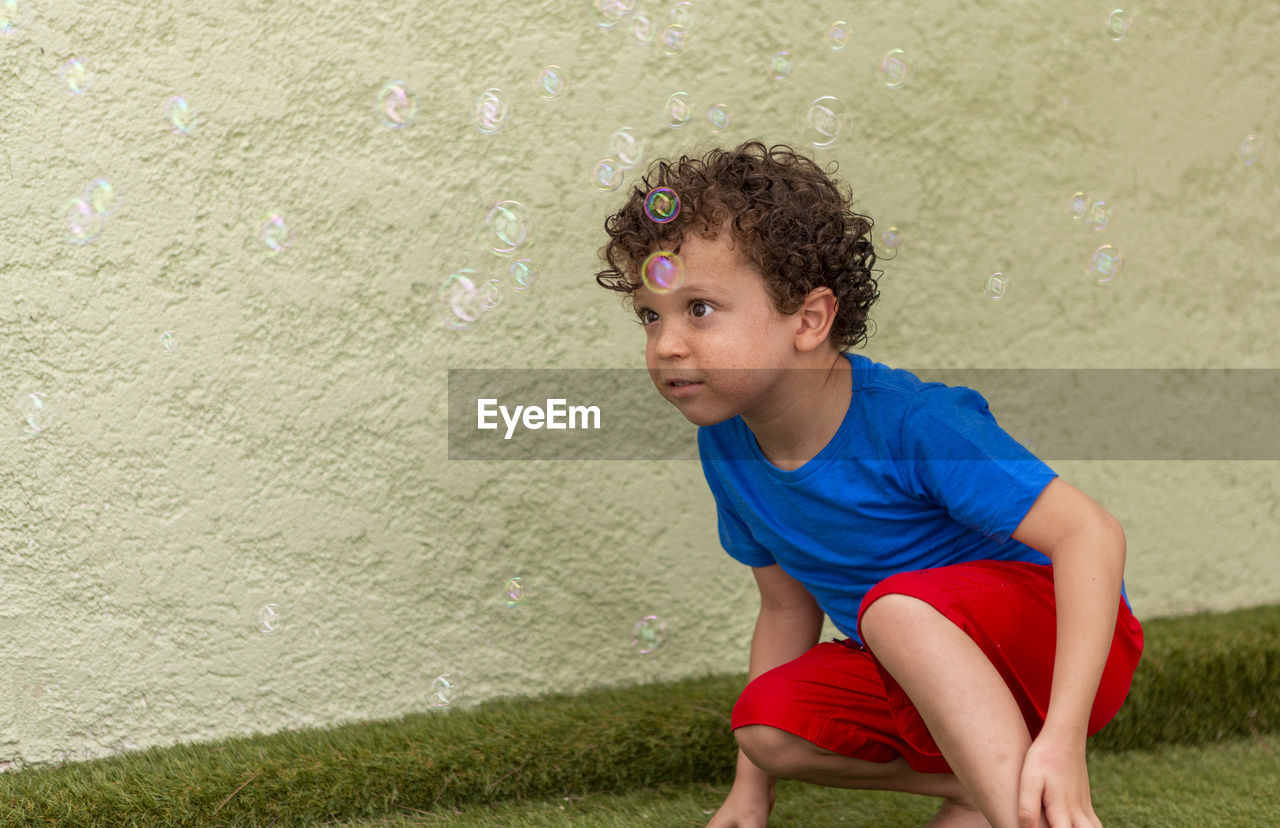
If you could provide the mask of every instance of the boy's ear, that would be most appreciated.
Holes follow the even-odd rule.
[[[797,312],[798,324],[795,335],[795,345],[798,350],[806,352],[817,348],[827,341],[838,307],[838,300],[829,287],[818,287],[811,290],[802,306]]]

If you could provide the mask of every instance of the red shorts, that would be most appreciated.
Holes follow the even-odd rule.
[[[732,729],[757,723],[788,731],[832,752],[876,762],[887,762],[902,756],[915,771],[950,774],[951,770],[910,699],[869,650],[854,640],[822,642],[796,659],[760,675],[745,688],[733,710]],[[910,595],[928,603],[966,632],[990,659],[1014,695],[1034,739],[1042,728],[1051,690],[1056,638],[1056,622],[1052,566],[986,560],[897,574],[877,584],[862,600],[858,618],[880,596],[895,593]],[[1094,734],[1115,716],[1126,696],[1143,647],[1143,630],[1122,598],[1113,640],[1088,723],[1088,734]]]

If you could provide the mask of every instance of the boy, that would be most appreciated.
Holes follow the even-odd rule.
[[[655,165],[624,207],[608,218],[598,283],[630,297],[646,335],[646,365],[658,391],[696,426],[703,469],[717,506],[720,540],[730,556],[752,567],[762,600],[750,651],[749,682],[735,706],[731,726],[740,748],[734,785],[708,828],[764,826],[772,806],[775,777],[842,787],[904,791],[944,798],[930,825],[1100,826],[1091,806],[1084,739],[1112,718],[1125,697],[1142,648],[1142,632],[1122,593],[1125,535],[1116,519],[1002,431],[974,390],[922,382],[913,375],[847,352],[865,338],[867,311],[877,297],[870,220],[849,210],[849,197],[814,162],[785,148],[752,143]],[[668,196],[657,213],[645,209],[646,196],[659,186],[674,190],[679,209]],[[848,639],[818,643],[824,612]]]

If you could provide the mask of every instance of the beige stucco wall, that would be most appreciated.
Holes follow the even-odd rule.
[[[587,2],[216,3],[16,0],[17,22],[0,43],[0,767],[17,767],[129,748],[428,710],[436,675],[452,675],[459,708],[486,698],[744,669],[756,600],[750,573],[719,551],[712,501],[696,461],[448,461],[445,382],[449,368],[641,368],[644,336],[593,278],[603,218],[625,195],[595,189],[590,176],[618,127],[631,126],[654,158],[711,141],[802,142],[801,117],[814,98],[835,94],[855,113],[847,136],[819,160],[837,160],[863,211],[906,234],[901,254],[885,268],[868,356],[899,367],[1280,367],[1277,150],[1280,11],[1273,4],[1144,2],[1121,43],[1105,29],[1112,6],[1094,3],[698,1],[683,54],[636,42],[628,26],[598,30]],[[1120,517],[1128,534],[1128,591],[1140,617],[1280,601],[1276,461],[1065,461],[1053,467]],[[511,263],[490,253],[482,232],[489,205],[508,198],[531,207],[538,224],[526,251],[540,275],[465,331],[437,325],[435,289],[460,267],[498,278]],[[63,208],[98,177],[110,180],[116,199],[89,243],[68,243]],[[396,130],[374,117],[374,96],[394,79],[416,94],[417,118]],[[1115,205],[1112,226],[1097,234],[1064,212],[1076,189]],[[478,96],[499,87],[512,107],[505,130],[483,135],[470,120]],[[1127,269],[1107,286],[1085,276],[1088,254],[1105,240],[1125,253]],[[631,625],[649,613],[666,620],[671,640],[650,657],[631,652]],[[273,255],[254,235],[259,218],[274,209],[294,232],[291,247]],[[888,90],[873,72],[883,55],[897,47],[912,60],[908,84]],[[162,106],[181,93],[200,114],[187,136],[166,129]],[[699,116],[682,130],[665,126],[662,105],[674,91],[687,91]],[[568,82],[560,98],[540,100],[532,83],[545,64],[562,66]],[[27,437],[21,400],[43,392],[52,425]],[[58,70],[73,57],[94,73],[79,95]],[[717,102],[733,113],[729,131],[715,137],[702,115]],[[851,23],[852,41],[838,52],[823,41],[836,18]],[[503,585],[518,574],[527,588],[520,607],[503,605]],[[1008,295],[991,301],[982,285],[997,270],[1010,276]],[[1248,133],[1263,138],[1257,163],[1243,164],[1237,150]],[[662,26],[674,3],[640,0],[637,7]],[[792,74],[773,80],[769,60],[790,50]],[[258,613],[268,603],[279,610],[276,632],[263,634]]]

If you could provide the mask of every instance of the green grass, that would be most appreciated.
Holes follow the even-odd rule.
[[[1271,735],[1204,746],[1167,745],[1152,751],[1092,752],[1089,761],[1094,808],[1105,826],[1164,828],[1220,826],[1268,826],[1280,824],[1280,737]],[[649,789],[621,795],[602,794],[543,801],[510,803],[341,823],[340,828],[419,828],[426,825],[447,828],[509,828],[535,826],[586,828],[630,828],[634,826],[704,826],[728,792],[728,785],[690,784]],[[935,812],[940,800],[907,794],[841,790],[785,781],[778,783],[777,802],[769,823],[772,828],[821,828],[858,825],[897,828],[923,825]]]
[[[416,714],[396,719],[131,752],[92,762],[0,774],[0,825],[133,826],[261,825],[278,827],[349,823],[421,812],[489,816],[508,810],[517,821],[545,806],[574,816],[598,810],[606,821],[596,823],[522,822],[459,822],[455,824],[646,824],[633,809],[654,809],[653,824],[681,825],[715,805],[732,776],[736,747],[728,730],[728,714],[746,675],[732,675],[532,699],[499,699],[470,710]],[[1280,606],[1147,622],[1147,648],[1128,701],[1114,722],[1090,741],[1096,763],[1108,763],[1117,751],[1141,751],[1131,761],[1158,775],[1182,774],[1179,765],[1160,770],[1167,757],[1190,757],[1176,745],[1212,745],[1249,738],[1269,756],[1275,745],[1258,736],[1275,732],[1280,713]],[[799,808],[794,819],[830,812],[869,824],[913,823],[931,801],[811,788],[787,798],[817,797],[810,806],[779,803],[778,824],[785,826],[789,807]],[[1196,801],[1220,814],[1253,806],[1234,786],[1256,770],[1236,772],[1221,764],[1213,772],[1232,783],[1202,793]],[[1141,821],[1144,808],[1179,792],[1167,785],[1141,801],[1115,803],[1130,810],[1110,824],[1179,824]],[[1141,787],[1129,780],[1112,783],[1095,776],[1100,814],[1108,798]],[[885,818],[857,816],[863,809],[884,807]],[[666,806],[697,809],[673,819]]]

